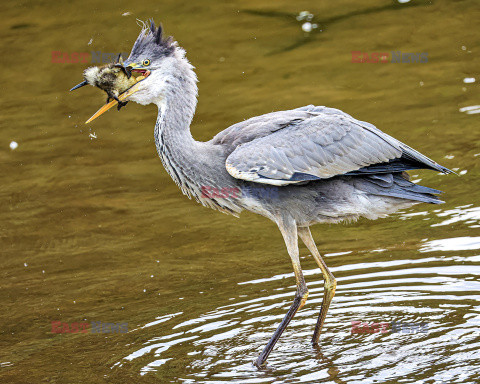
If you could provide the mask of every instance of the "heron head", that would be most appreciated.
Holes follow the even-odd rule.
[[[133,46],[129,57],[124,61],[120,61],[115,65],[122,67],[128,76],[132,75],[139,79],[132,87],[120,94],[118,98],[122,101],[129,100],[145,105],[153,103],[158,103],[162,98],[162,93],[164,89],[164,83],[168,80],[168,76],[176,60],[176,56],[181,55],[185,55],[183,49],[179,48],[177,44],[172,37],[164,37],[162,33],[162,25],[156,27],[154,21],[150,19],[150,25],[143,23],[142,29]],[[94,115],[87,122],[91,121],[102,114],[113,106],[118,102],[114,100],[105,105]]]
[[[143,105],[157,102],[158,99],[161,98],[162,84],[169,72],[169,68],[174,60],[175,53],[178,48],[177,44],[172,37],[164,37],[162,33],[162,25],[156,27],[154,21],[150,19],[150,26],[144,25],[134,44],[129,56],[123,65],[127,72],[132,72],[133,74],[140,75],[142,80],[132,87],[136,91],[127,98]]]

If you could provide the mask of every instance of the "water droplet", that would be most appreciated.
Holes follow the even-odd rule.
[[[308,20],[308,21],[312,20],[314,15],[312,14],[308,11],[301,11],[296,17],[297,21]]]
[[[302,30],[307,33],[312,31],[312,24],[309,22],[304,22],[306,23],[302,24]]]

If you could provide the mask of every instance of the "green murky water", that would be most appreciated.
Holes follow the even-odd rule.
[[[389,1],[228,1],[96,2],[88,0],[67,4],[50,1],[12,1],[2,5],[1,43],[3,68],[8,70],[1,83],[0,136],[0,382],[5,383],[381,383],[474,383],[480,373],[480,241],[479,168],[480,152],[478,66],[480,4],[476,0],[397,3]],[[128,51],[139,30],[134,19],[156,18],[185,48],[200,78],[200,100],[192,131],[197,140],[206,140],[234,122],[263,113],[311,104],[337,107],[390,133],[460,174],[445,176],[426,171],[412,173],[426,185],[446,191],[443,206],[421,205],[387,219],[312,228],[316,242],[338,280],[337,293],[328,315],[320,349],[314,350],[309,343],[323,292],[321,275],[304,247],[302,261],[310,291],[309,301],[292,322],[272,354],[267,370],[258,371],[251,364],[290,305],[294,291],[291,265],[279,232],[271,222],[247,212],[237,219],[208,210],[183,197],[161,166],[152,140],[156,108],[130,104],[119,113],[113,110],[88,127],[82,123],[104,102],[104,95],[92,88],[69,94],[68,89],[80,81],[84,64],[52,63],[52,52]],[[128,323],[128,333],[52,333],[51,321]],[[428,63],[352,63],[352,51],[428,53]],[[428,324],[428,332],[351,334],[351,321]],[[295,16],[306,9],[313,14],[311,33],[303,32]],[[19,148],[8,148],[13,140]]]

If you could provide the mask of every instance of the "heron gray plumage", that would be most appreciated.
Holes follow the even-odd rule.
[[[375,219],[421,202],[437,204],[443,202],[436,196],[440,191],[412,183],[405,171],[424,168],[446,173],[452,172],[370,124],[356,119],[337,109],[311,105],[286,111],[270,113],[245,120],[226,129],[207,142],[196,141],[191,135],[190,126],[195,112],[197,99],[197,78],[181,47],[171,38],[163,38],[161,26],[156,27],[152,21],[150,26],[144,26],[124,64],[129,70],[148,75],[124,94],[125,98],[144,105],[153,103],[158,106],[158,115],[154,131],[155,142],[158,153],[166,170],[185,195],[195,199],[205,206],[238,216],[242,210],[248,210],[264,216],[276,223],[283,237],[293,265],[297,288],[293,303],[272,337],[255,362],[257,366],[263,365],[278,339],[294,315],[306,302],[308,291],[300,264],[298,238],[302,240],[319,266],[325,280],[323,300],[312,340],[316,345],[336,287],[336,281],[317,249],[309,228],[313,224],[352,221],[361,217]],[[205,187],[213,187],[220,191],[235,191],[239,193],[205,193]]]

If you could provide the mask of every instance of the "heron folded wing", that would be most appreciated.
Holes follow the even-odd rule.
[[[364,173],[371,165],[388,172],[388,165],[393,164],[397,169],[404,159],[409,160],[405,169],[411,169],[412,162],[419,165],[415,168],[430,168],[444,172],[448,170],[368,123],[357,120],[338,110],[322,107],[307,106],[295,110],[283,112],[282,119],[287,121],[287,114],[294,118],[291,124],[283,122],[283,126],[266,118],[275,114],[259,116],[249,130],[249,120],[243,122],[242,130],[249,132],[250,140],[240,139],[239,131],[235,132],[237,136],[235,140],[239,144],[228,157],[226,161],[226,169],[234,178],[274,185],[286,185],[311,180],[325,179],[339,175]],[[301,120],[299,114],[303,112],[309,114]],[[254,131],[262,133],[253,139]],[[275,124],[276,129],[272,128],[271,124]]]
[[[212,144],[229,145],[235,147],[241,144],[269,135],[274,132],[298,124],[311,117],[311,113],[295,109],[294,110],[274,112],[254,117],[244,121],[237,123],[218,133],[211,141]]]

